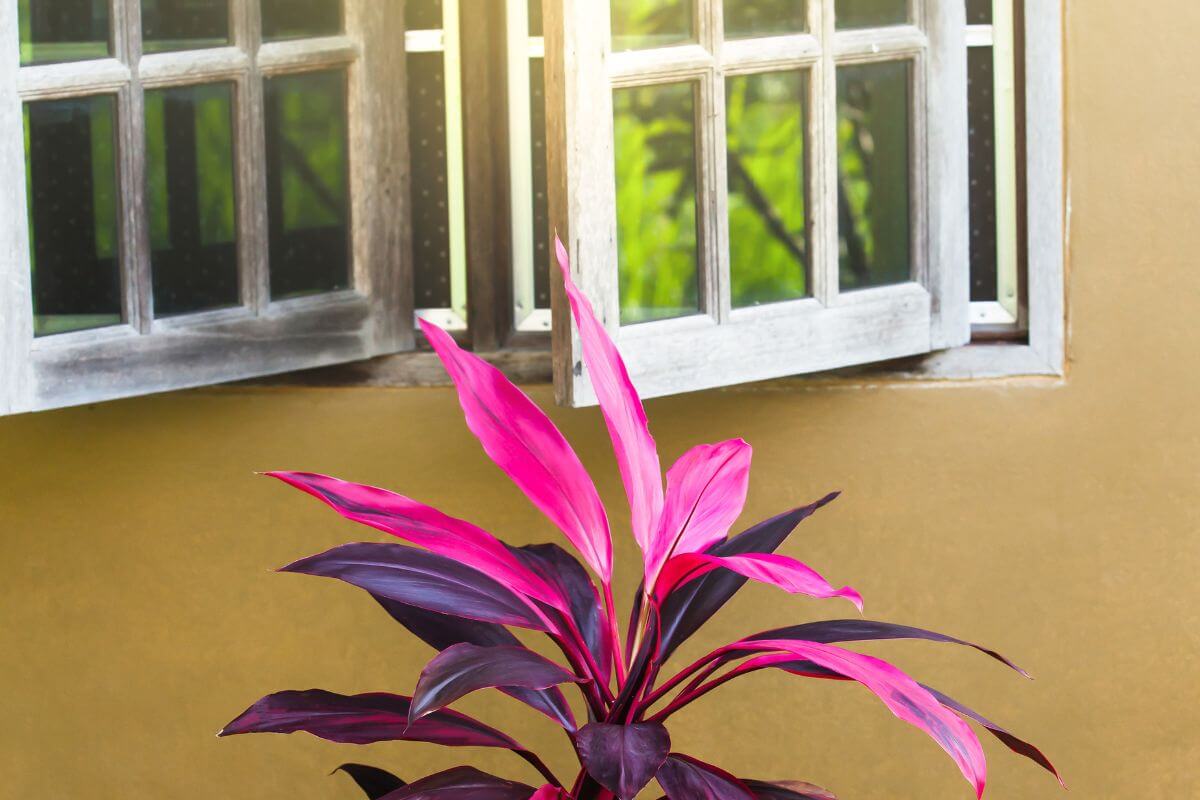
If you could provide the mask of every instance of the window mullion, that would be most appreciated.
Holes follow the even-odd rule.
[[[125,320],[141,334],[149,333],[153,316],[151,287],[150,246],[145,203],[145,135],[144,92],[139,79],[139,64],[142,52],[140,0],[116,0],[113,4],[113,35],[116,55],[130,70],[130,82],[118,92],[118,109],[117,142],[121,218],[119,258]]]
[[[723,73],[720,67],[723,42],[723,0],[700,0],[698,19],[700,40],[712,54],[713,67],[706,71],[700,83],[700,101],[697,106],[699,201],[697,205],[700,218],[698,223],[700,258],[699,288],[702,310],[719,322],[728,321],[731,308],[728,238],[725,87]]]
[[[270,301],[268,254],[267,202],[263,83],[258,57],[261,41],[261,16],[259,0],[235,0],[233,8],[233,42],[248,58],[248,66],[237,81],[236,116],[237,140],[235,144],[236,184],[236,200],[238,212],[239,271],[242,302],[256,313],[263,313]]]
[[[813,296],[824,305],[831,305],[838,297],[838,163],[837,140],[837,81],[833,47],[835,33],[834,0],[821,0],[810,4],[810,24],[820,43],[821,55],[815,66],[811,86],[810,140],[813,178],[809,211],[812,227],[813,252],[810,266]]]

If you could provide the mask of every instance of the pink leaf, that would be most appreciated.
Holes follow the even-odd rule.
[[[646,562],[646,584],[648,591],[654,588],[660,570],[669,558],[677,554],[702,552],[723,539],[741,512],[746,498],[752,449],[744,440],[736,439],[713,444],[698,445],[687,452],[667,471],[667,492],[663,511]]]
[[[944,707],[931,693],[899,669],[883,660],[830,645],[794,640],[767,640],[734,644],[724,649],[733,650],[745,649],[782,651],[810,661],[820,667],[860,683],[872,692],[899,718],[924,731],[948,753],[974,788],[978,797],[982,796],[986,781],[986,761],[978,738],[966,723],[950,710]],[[755,659],[764,662],[755,666],[767,666],[766,659]],[[814,671],[813,677],[826,677]],[[751,662],[742,667],[750,668]]]
[[[774,553],[751,553],[721,557],[705,553],[688,553],[672,557],[663,568],[656,591],[660,602],[674,589],[719,568],[725,568],[756,581],[776,586],[792,594],[802,594],[818,598],[847,598],[861,611],[863,606],[862,596],[848,585],[836,589],[814,570],[796,559]]]
[[[612,566],[611,540],[607,518],[594,484],[577,456],[563,436],[539,407],[496,368],[474,355],[461,349],[447,333],[422,319],[420,325],[455,383],[468,426],[481,442],[486,452],[546,516],[560,528],[605,583],[610,582]]]
[[[540,788],[531,796],[529,800],[559,800],[565,796],[562,790],[550,784],[546,784]]]
[[[291,472],[270,472],[266,474],[298,488],[324,502],[344,517],[380,530],[481,571],[519,593],[542,601],[560,610],[569,611],[569,604],[556,590],[514,556],[502,542],[484,530],[399,494],[375,487],[352,483],[313,473]]]
[[[556,237],[556,252],[572,311],[579,329],[584,360],[612,441],[623,483],[630,503],[633,535],[645,554],[648,550],[663,506],[662,474],[655,443],[649,431],[645,411],[615,344],[595,314],[589,301],[572,281],[568,255],[562,241]]]

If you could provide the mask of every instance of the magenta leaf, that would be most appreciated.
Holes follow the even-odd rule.
[[[985,728],[1013,752],[1025,757],[1042,767],[1056,777],[1063,788],[1068,788],[1059,772],[1039,748],[1015,735],[971,709],[929,686],[922,684],[942,705],[953,710],[963,716],[970,718]]]
[[[218,735],[225,736],[252,733],[283,733],[306,732],[323,739],[340,743],[361,744],[395,740],[428,742],[448,746],[470,746],[500,748],[521,752],[525,749],[509,736],[467,716],[451,710],[440,710],[408,725],[411,698],[387,693],[371,693],[348,696],[315,689],[304,691],[283,691],[262,698],[226,726]]]
[[[644,553],[648,553],[663,505],[662,474],[655,443],[649,431],[647,419],[642,402],[633,385],[617,348],[593,310],[591,303],[576,286],[571,278],[568,254],[562,242],[556,237],[556,254],[563,277],[567,295],[580,335],[583,359],[611,438],[618,466],[630,505],[633,536]]]
[[[599,680],[607,684],[611,671],[613,650],[611,646],[609,629],[605,623],[598,594],[585,568],[568,552],[556,544],[542,544],[512,548],[512,552],[567,600],[572,619],[600,670]]]
[[[298,561],[285,567],[281,571],[335,578],[368,591],[373,595],[438,612],[472,619],[545,631],[551,629],[547,620],[528,603],[486,574],[441,555],[397,544],[385,543],[351,543]]]
[[[550,784],[546,784],[538,789],[528,800],[568,800],[566,794],[561,789]]]
[[[671,753],[657,772],[657,780],[669,800],[754,800],[755,796],[744,783],[732,775],[714,766],[680,754]]]
[[[838,800],[833,794],[815,785],[799,781],[768,782],[753,780],[744,780],[745,784],[758,800]]]
[[[857,591],[849,587],[834,588],[817,572],[802,562],[784,555],[755,553],[730,556],[716,556],[703,553],[688,553],[673,557],[666,563],[661,574],[657,591],[664,595],[673,588],[696,579],[715,569],[724,568],[761,583],[772,585],[794,594],[802,594],[818,598],[831,598],[840,597],[848,599],[861,611],[863,599]]]
[[[725,538],[730,527],[741,513],[746,498],[752,449],[745,441],[739,439],[713,444],[698,445],[687,452],[667,471],[667,489],[663,511],[646,559],[645,581],[648,591],[653,592],[660,571],[671,556],[686,553],[702,552]]]
[[[529,800],[535,791],[531,786],[503,779],[480,771],[471,767],[457,767],[419,780],[386,795],[380,800]]]
[[[795,639],[829,644],[837,642],[912,639],[957,644],[975,649],[1006,665],[1023,676],[1029,677],[1025,671],[998,652],[967,641],[932,631],[909,626],[868,620],[844,619],[807,623],[770,630],[747,637],[744,641],[753,641],[769,639]]]
[[[611,578],[612,552],[608,521],[594,484],[570,445],[541,409],[497,369],[473,354],[461,349],[447,333],[422,319],[421,326],[455,384],[468,426],[479,439],[485,451],[547,517],[558,526],[606,584]]]
[[[559,684],[580,681],[575,675],[531,650],[518,646],[480,647],[466,642],[448,647],[432,659],[422,672],[413,695],[410,718],[414,722],[470,693],[481,689],[498,687],[542,690]]]
[[[726,570],[719,570],[679,588],[668,597],[661,610],[662,626],[662,642],[658,662],[664,662],[679,645],[693,634],[725,604],[748,581],[745,577]],[[755,552],[762,553],[772,552],[784,542],[799,523],[833,500],[839,495],[835,492],[810,505],[795,509],[762,522],[736,536],[712,546],[708,551],[711,555],[728,556]]]
[[[567,605],[557,594],[510,553],[505,544],[489,533],[463,520],[457,519],[404,496],[380,488],[348,482],[319,474],[296,472],[271,472],[267,474],[300,489],[325,503],[347,519],[367,525],[454,560],[483,571],[513,590],[565,611]]]
[[[353,779],[369,800],[378,800],[390,792],[406,785],[403,780],[382,769],[367,765],[352,763],[347,763],[339,766],[333,772],[343,771]]]
[[[581,762],[591,777],[622,800],[632,800],[654,777],[668,755],[670,748],[670,737],[665,727],[656,723],[639,723],[624,725],[605,723],[591,723],[581,728],[576,736],[576,746]]]
[[[451,616],[375,596],[375,598],[394,619],[423,641],[440,651],[464,642],[483,647],[507,646],[520,647],[520,641],[502,625]],[[501,691],[547,715],[569,732],[575,732],[577,725],[569,704],[559,689],[555,686],[542,690],[506,687],[499,687]]]
[[[776,650],[811,661],[818,666],[860,683],[877,696],[894,715],[924,731],[950,755],[981,798],[986,782],[986,762],[980,743],[972,730],[952,712],[941,705],[935,697],[899,669],[885,661],[830,645],[794,640],[765,640],[760,642],[733,644],[728,649]]]

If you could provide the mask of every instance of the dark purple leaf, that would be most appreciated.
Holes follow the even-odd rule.
[[[378,800],[386,794],[406,785],[404,781],[388,772],[372,766],[353,763],[347,763],[339,766],[333,772],[342,771],[348,774],[370,800]]]
[[[671,753],[657,772],[657,780],[670,800],[754,800],[754,795],[739,779],[714,766],[680,754]]]
[[[747,641],[774,639],[794,639],[828,644],[841,642],[901,639],[916,639],[957,644],[973,648],[1004,664],[1024,676],[1029,677],[1025,671],[999,653],[981,646],[957,638],[920,628],[877,621],[854,619],[847,619],[806,623],[767,631],[747,637]]]
[[[662,606],[662,640],[658,663],[664,662],[679,645],[693,634],[727,602],[747,581],[746,577],[727,570],[717,570],[672,592]],[[706,553],[719,556],[774,552],[788,537],[799,523],[836,498],[839,493],[833,492],[814,503],[785,513],[760,523],[736,536],[710,547]]]
[[[1064,789],[1067,788],[1062,777],[1054,766],[1041,750],[1032,744],[1023,740],[969,708],[931,687],[920,684],[944,706],[982,725],[1012,751],[1031,760],[1055,776]]]
[[[398,622],[423,641],[440,651],[456,644],[467,643],[483,647],[508,646],[520,646],[519,640],[501,625],[456,617],[408,605],[374,595],[382,607]],[[540,690],[500,687],[501,691],[545,714],[569,731],[574,732],[578,726],[564,694],[556,687]]]
[[[514,554],[535,573],[568,599],[572,617],[585,642],[601,672],[600,680],[607,682],[612,668],[612,649],[608,641],[609,631],[603,620],[600,598],[585,568],[563,548],[555,544],[540,544],[511,549]]]
[[[385,795],[381,800],[528,800],[535,792],[534,787],[500,778],[466,766],[455,768],[429,776]]]
[[[622,800],[632,800],[649,782],[659,770],[670,750],[670,737],[665,727],[656,723],[638,723],[626,725],[603,723],[592,723],[581,728],[576,737],[576,746],[581,762],[591,777]]]
[[[316,689],[304,691],[283,691],[262,698],[225,727],[219,735],[224,736],[249,733],[291,733],[303,731],[327,740],[342,743],[361,744],[396,740],[421,741],[450,746],[477,746],[523,751],[523,747],[509,736],[467,716],[451,710],[440,710],[408,725],[411,699],[405,696],[385,693],[371,693],[348,696]]]
[[[336,578],[365,590],[376,596],[455,616],[546,631],[549,626],[529,604],[498,582],[477,570],[435,553],[397,544],[385,543],[352,543],[306,558],[284,567],[281,571]]]
[[[511,687],[530,689],[545,689],[551,686],[581,680],[572,673],[540,655],[521,646],[480,647],[469,643],[462,643],[449,647],[434,657],[422,672],[413,695],[410,717],[414,722],[468,694],[484,688]]]
[[[837,800],[833,794],[812,784],[797,781],[769,782],[753,780],[744,780],[745,784],[758,800]]]

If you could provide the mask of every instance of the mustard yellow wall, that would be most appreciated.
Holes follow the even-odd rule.
[[[787,550],[864,591],[870,616],[929,626],[992,644],[1035,673],[1031,684],[970,651],[916,644],[872,648],[1044,746],[1061,766],[1078,799],[1200,797],[1200,545],[1198,539],[1200,288],[1200,96],[1195,45],[1200,9],[1188,0],[1140,4],[1079,0],[1071,4],[1068,51],[1071,184],[1071,372],[1065,384],[988,384],[940,388],[774,386],[653,401],[648,410],[665,460],[694,443],[743,434],[757,448],[746,523],[841,487],[846,496],[804,526]],[[403,490],[520,542],[555,538],[549,526],[482,455],[446,390],[266,390],[216,389],[0,420],[0,797],[352,798],[348,780],[325,774],[343,759],[379,763],[410,778],[464,760],[531,780],[523,765],[507,756],[398,744],[357,750],[298,735],[215,739],[216,729],[263,693],[282,688],[407,691],[430,652],[389,621],[363,593],[334,583],[268,569],[343,541],[374,537],[253,471],[272,468],[311,469]],[[751,777],[807,778],[850,798],[967,798],[970,790],[942,752],[854,687],[760,674],[674,721],[675,746]],[[849,609],[747,589],[686,652],[750,631]],[[554,410],[620,519],[624,503],[597,412]],[[1053,780],[988,740],[992,798],[1060,797]],[[561,736],[527,710],[501,699],[466,703],[467,709],[516,726],[563,765],[570,755]],[[622,528],[618,550],[627,568],[635,553]],[[548,387],[533,387],[534,397],[549,405]]]

